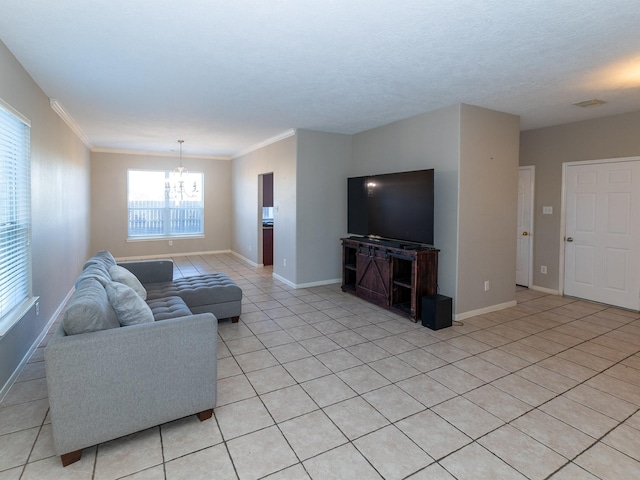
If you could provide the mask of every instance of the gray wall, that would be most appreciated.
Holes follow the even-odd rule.
[[[352,169],[350,175],[362,175],[431,168],[435,168],[435,194],[434,245],[440,249],[438,280],[440,293],[452,297],[456,315],[462,317],[473,312],[492,309],[515,301],[515,241],[519,130],[519,117],[474,106],[462,104],[434,111],[354,135]],[[484,292],[484,280],[490,281],[490,291]]]
[[[48,323],[55,315],[70,291],[82,265],[89,255],[89,151],[51,108],[47,97],[4,45],[0,41],[0,97],[31,121],[31,138],[33,295],[39,296],[39,315],[28,315],[0,340],[0,390]]]
[[[342,256],[340,238],[346,235],[347,213],[347,179],[350,167],[352,136],[298,129],[297,134],[297,207],[296,234],[297,253],[296,268],[296,285],[301,286],[341,281],[341,262]]]
[[[631,157],[640,155],[640,111],[635,112],[557,126],[526,131],[521,133],[520,158],[520,166],[535,165],[535,195],[533,285],[552,290],[559,290],[560,260],[561,193],[562,189],[562,162]],[[553,206],[553,215],[542,215],[542,206]],[[540,265],[546,265],[548,274],[544,275],[540,273]]]
[[[205,233],[204,238],[173,239],[172,247],[167,239],[148,241],[127,241],[127,169],[156,170],[173,170],[179,163],[179,157],[118,153],[102,153],[92,152],[91,160],[91,252],[107,249],[117,258],[126,258],[204,252],[229,251],[231,247],[232,202],[231,191],[231,162],[227,160],[183,157],[183,163],[189,171],[204,173],[205,225]]]
[[[231,249],[239,255],[256,264],[261,263],[261,236],[259,186],[259,175],[274,172],[274,262],[273,271],[275,276],[292,284],[296,283],[296,220],[297,202],[296,179],[296,153],[297,143],[295,135],[286,138],[243,155],[232,160],[232,238]],[[286,267],[282,264],[286,258]]]
[[[440,249],[438,281],[440,293],[452,297],[456,300],[458,228],[458,189],[460,142],[460,106],[457,105],[400,121],[384,126],[353,135],[353,158],[349,176],[357,176],[435,168],[435,178],[434,244]]]
[[[513,115],[464,104],[461,107],[461,144],[460,154],[458,244],[459,257],[458,266],[457,313],[472,312],[494,306],[502,305],[515,301],[516,242],[519,130],[519,117]],[[485,291],[484,282],[489,280],[489,290]]]
[[[299,129],[291,136],[233,159],[233,251],[256,264],[261,264],[260,193],[259,175],[274,172],[274,276],[296,287],[334,282],[341,278],[340,273],[341,252],[339,238],[346,233],[346,181],[351,155],[351,136]]]

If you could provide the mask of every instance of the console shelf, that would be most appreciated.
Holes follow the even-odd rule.
[[[343,253],[342,290],[356,295],[378,305],[407,316],[417,323],[421,316],[421,296],[437,295],[437,275],[438,249],[417,244],[386,241],[379,239],[372,240],[364,237],[342,238]]]
[[[393,284],[399,286],[408,288],[412,288],[411,278],[402,278],[395,280],[394,278]]]

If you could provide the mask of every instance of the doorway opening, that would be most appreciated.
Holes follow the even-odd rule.
[[[274,235],[274,176],[272,172],[259,175],[259,209],[260,215],[259,232],[258,237],[261,241],[262,265],[269,266],[273,265]]]

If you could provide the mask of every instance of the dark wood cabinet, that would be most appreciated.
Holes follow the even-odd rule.
[[[263,265],[268,266],[273,265],[273,228],[263,228]]]
[[[274,181],[273,173],[263,174],[263,207],[270,207],[274,206],[274,188],[273,179]]]
[[[390,266],[388,254],[382,250],[373,248],[369,245],[362,244],[358,246],[356,258],[356,277],[355,290],[357,295],[386,308],[389,304],[390,294]]]
[[[355,237],[342,239],[343,251],[342,290],[356,295],[378,305],[395,311],[409,317],[415,322],[421,318],[421,297],[437,295],[437,273],[438,249],[410,243],[389,241],[381,241]]]

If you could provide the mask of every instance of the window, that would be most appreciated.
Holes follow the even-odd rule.
[[[30,124],[0,100],[0,335],[4,334],[13,324],[19,320],[31,298],[31,272],[30,237],[31,224],[30,191]]]
[[[167,171],[152,171],[128,170],[128,238],[132,240],[174,237],[183,237],[204,236],[204,228],[203,174],[190,172],[181,174]]]

